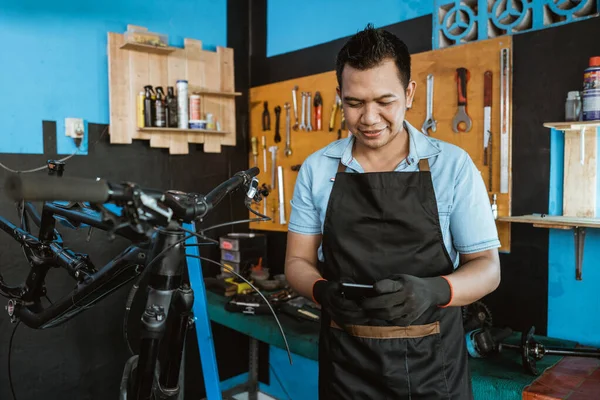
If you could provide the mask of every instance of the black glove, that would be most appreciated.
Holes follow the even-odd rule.
[[[358,325],[366,323],[369,319],[367,315],[355,301],[344,298],[341,293],[341,285],[337,282],[333,282],[325,280],[319,280],[313,286],[313,297],[315,301],[321,305],[322,310],[326,311],[334,322],[341,327],[348,325]]]
[[[380,295],[362,300],[361,306],[368,316],[375,319],[385,320],[401,326],[407,326],[416,320],[428,309],[433,306],[445,305],[451,301],[451,289],[449,283],[443,277],[421,278],[409,275],[400,275],[392,279],[385,279],[374,283],[374,289]]]

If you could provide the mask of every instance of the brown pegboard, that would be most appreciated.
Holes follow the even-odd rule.
[[[512,174],[509,167],[509,194],[499,194],[500,176],[500,49],[507,48],[512,49],[511,36],[498,38],[412,55],[412,79],[416,81],[417,89],[412,107],[407,113],[406,119],[420,130],[426,115],[426,80],[428,74],[434,74],[434,98],[433,115],[437,122],[437,130],[431,136],[456,145],[468,152],[481,173],[485,183],[488,187],[488,166],[483,166],[483,75],[489,69],[493,75],[493,89],[491,127],[492,133],[492,161],[493,183],[490,192],[490,205],[493,192],[497,194],[498,216],[509,216],[511,208]],[[259,149],[258,165],[261,169],[260,182],[271,184],[271,160],[268,152],[267,174],[263,171],[262,160],[261,136],[266,135],[267,147],[274,145],[275,114],[274,107],[278,105],[282,107],[280,130],[282,141],[278,143],[278,165],[283,166],[284,176],[286,221],[289,221],[290,205],[297,172],[291,171],[291,166],[301,164],[307,156],[336,140],[340,119],[339,112],[336,121],[336,127],[332,133],[327,130],[337,84],[335,70],[324,73],[252,88],[250,92],[251,109],[250,120],[250,137],[258,137]],[[292,156],[284,157],[285,137],[285,117],[284,102],[290,102],[291,122],[294,123],[292,96],[292,87],[298,85],[298,111],[301,111],[300,91],[311,91],[313,96],[318,89],[323,97],[323,130],[319,132],[292,131]],[[467,84],[467,111],[472,120],[472,129],[466,133],[455,133],[452,129],[452,122],[457,110],[457,96],[456,69],[460,67],[468,68],[470,78]],[[510,223],[496,221],[502,246],[500,251],[510,251]],[[250,223],[250,228],[259,230],[287,231],[287,225],[279,224],[279,212],[277,209],[275,222]],[[271,131],[262,132],[263,101],[268,101],[271,118]],[[267,199],[269,216],[273,217],[272,206],[278,203],[277,191],[273,191]],[[511,165],[510,150],[512,122],[509,118],[509,166]],[[252,154],[249,163],[254,166]],[[341,137],[348,136],[346,130]]]

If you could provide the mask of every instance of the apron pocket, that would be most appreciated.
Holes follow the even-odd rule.
[[[448,399],[448,393],[444,371],[439,322],[430,324],[405,327],[391,326],[348,326],[345,332],[333,323],[328,333],[331,368],[330,387],[333,395],[338,395],[343,398],[362,399],[408,399],[412,396],[420,395],[419,399]]]

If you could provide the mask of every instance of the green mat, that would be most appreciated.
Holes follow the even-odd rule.
[[[500,399],[505,400],[521,400],[523,389],[538,377],[526,373],[522,365],[520,354],[512,350],[505,350],[498,357],[485,359],[477,359],[469,358],[473,389],[476,400]],[[285,345],[275,321],[272,315],[248,315],[226,311],[224,307],[228,299],[224,297],[211,292],[207,292],[208,310],[211,320],[215,322],[274,346],[285,349]],[[278,313],[292,353],[314,360],[318,360],[318,346],[319,324],[306,321],[299,321],[286,315]],[[568,347],[573,347],[577,344],[574,342],[536,336],[537,341],[547,346]],[[546,356],[536,364],[541,375],[544,371],[558,362],[562,358],[557,356]],[[505,341],[508,343],[520,344],[520,333],[515,333]]]

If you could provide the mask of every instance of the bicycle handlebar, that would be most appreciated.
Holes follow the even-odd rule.
[[[161,198],[168,207],[172,209],[176,217],[189,221],[199,216],[203,216],[215,206],[229,193],[244,185],[249,184],[259,172],[259,168],[253,167],[248,170],[239,172],[215,188],[205,196],[190,197],[189,194],[175,191],[159,192],[155,190],[133,190],[126,184],[115,184],[102,179],[89,179],[69,177],[50,178],[46,175],[42,176],[33,176],[16,174],[9,176],[5,182],[5,190],[8,197],[16,201],[24,200],[29,201],[62,201],[85,202],[100,204],[112,201],[129,201],[142,194],[155,199]]]

